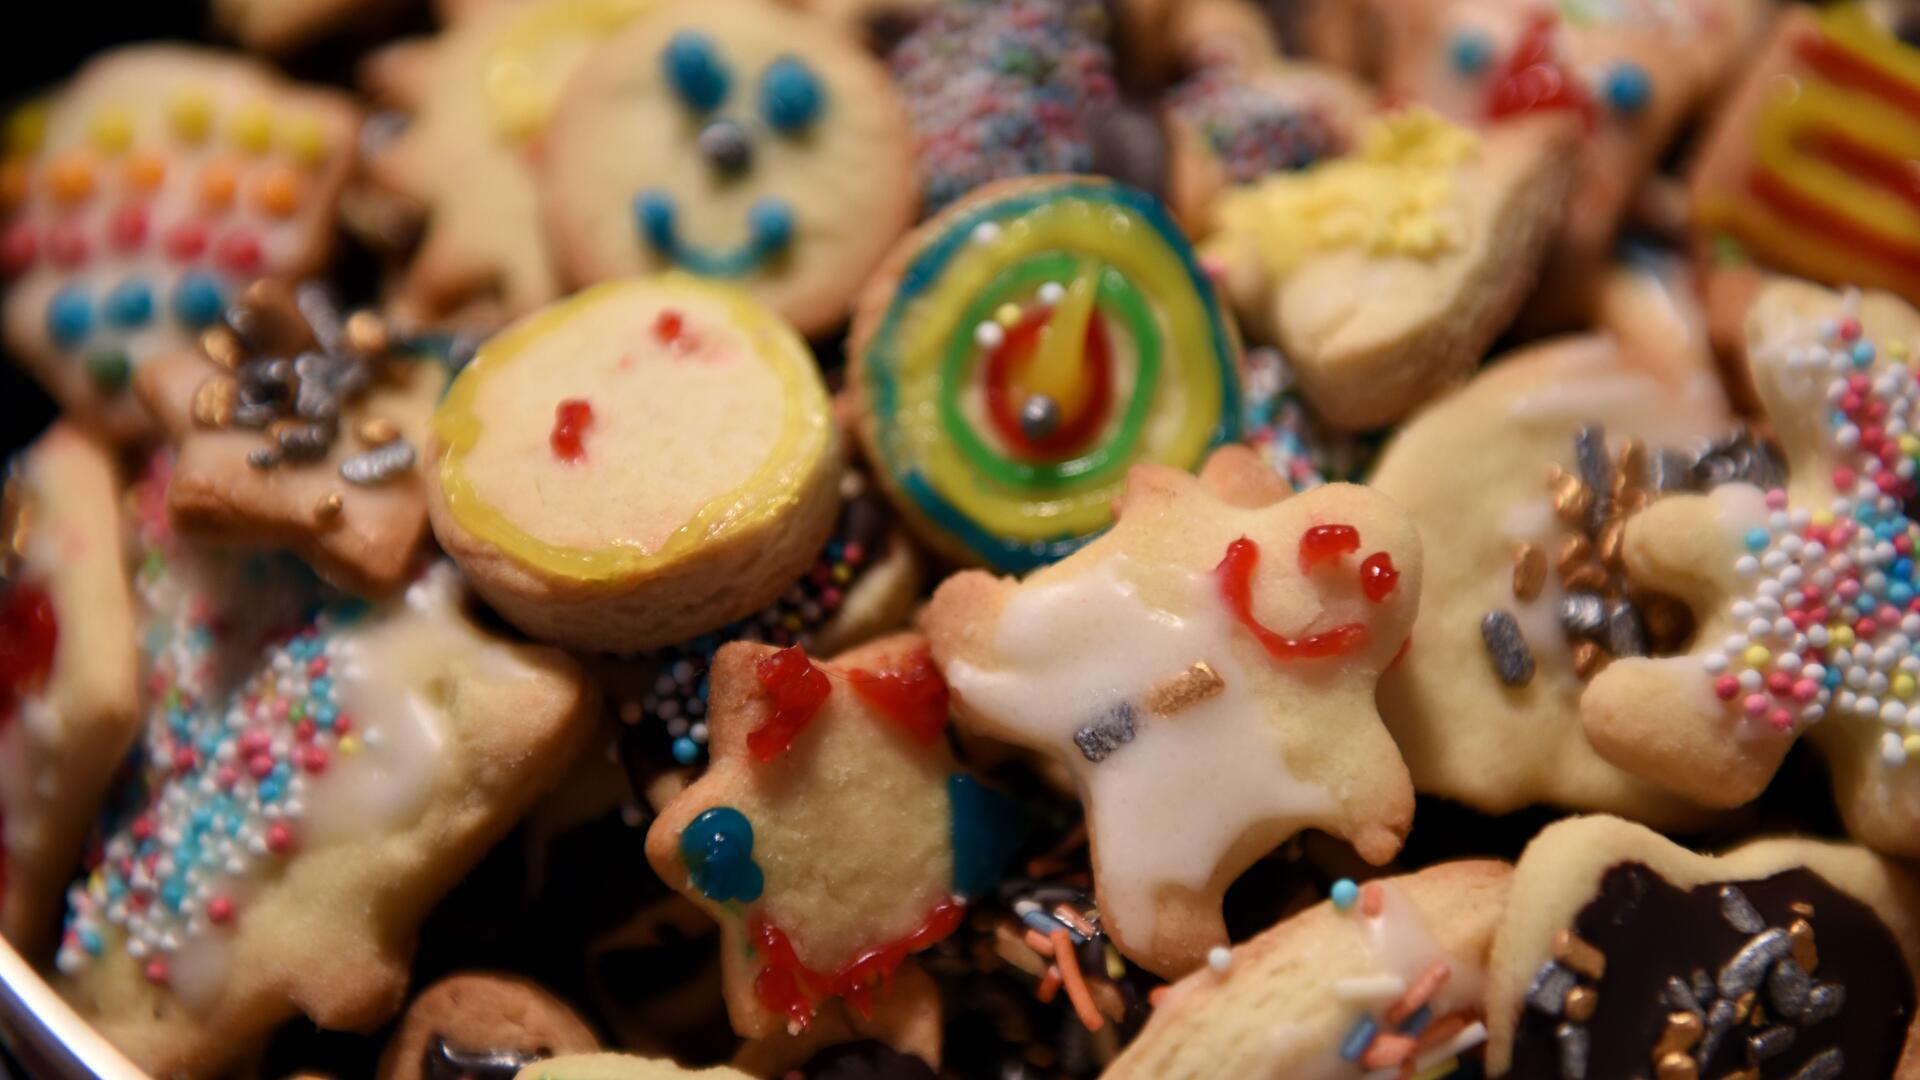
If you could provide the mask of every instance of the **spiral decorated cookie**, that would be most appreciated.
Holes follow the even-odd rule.
[[[1489,954],[1506,900],[1510,870],[1504,862],[1476,861],[1444,864],[1415,874],[1366,882],[1338,881],[1330,899],[1229,950],[1220,948],[1208,967],[1188,975],[1166,990],[1145,1029],[1104,1076],[1110,1080],[1186,1080],[1229,1075],[1354,1080],[1365,1077],[1455,1075],[1462,1056],[1486,1041],[1483,1007]]]
[[[1478,135],[1422,107],[1376,117],[1359,131],[1353,152],[1223,192],[1212,207],[1204,254],[1220,261],[1227,292],[1252,335],[1279,345],[1296,369],[1303,394],[1330,423],[1347,430],[1367,430],[1399,419],[1469,373],[1529,294],[1565,204],[1577,128],[1560,118],[1532,118]]]
[[[558,297],[565,291],[542,228],[530,151],[546,128],[561,88],[595,45],[658,4],[653,0],[518,0],[493,4],[463,17],[434,40],[393,45],[368,60],[367,76],[409,119],[396,138],[370,148],[365,168],[377,189],[402,200],[398,213],[421,227],[420,241],[398,283],[394,299],[399,313],[431,319],[456,316],[488,320],[518,316]]]
[[[1383,863],[1397,851],[1412,816],[1413,796],[1404,765],[1373,708],[1375,682],[1404,645],[1416,611],[1422,571],[1420,540],[1405,512],[1368,488],[1331,484],[1288,498],[1286,484],[1249,450],[1231,446],[1215,455],[1199,478],[1162,465],[1132,469],[1115,528],[1076,554],[1019,582],[969,570],[943,582],[922,618],[966,731],[1028,748],[1069,773],[1085,808],[1101,924],[1123,954],[1158,974],[1184,974],[1226,939],[1220,897],[1243,870],[1298,831],[1312,826],[1347,840],[1371,863]]]
[[[599,1050],[599,1040],[572,1008],[530,980],[501,972],[467,971],[438,980],[415,997],[382,1054],[377,1080],[509,1080],[525,1066],[544,1059]]]
[[[670,0],[597,47],[555,104],[540,153],[540,192],[548,236],[566,277],[577,285],[670,269],[736,283],[810,336],[830,331],[845,318],[852,295],[919,211],[906,113],[882,68],[844,28],[828,20],[757,0]]]
[[[999,795],[956,767],[946,745],[947,689],[921,638],[902,634],[875,641],[829,663],[813,661],[802,648],[736,643],[720,650],[712,677],[712,764],[703,777],[671,799],[649,830],[646,856],[665,881],[708,910],[721,923],[726,997],[735,1029],[749,1038],[804,1034],[825,1010],[842,1020],[873,1017],[908,957],[952,934],[961,923],[967,899],[992,886],[1017,834],[1017,811]],[[889,1010],[898,1024],[914,1023],[922,1008]]]
[[[70,890],[68,920],[57,960],[62,995],[115,1045],[152,1074],[195,1077],[218,1075],[279,1024],[303,1012],[324,1028],[370,1029],[397,1010],[406,985],[412,937],[425,914],[562,772],[592,730],[593,692],[574,663],[554,650],[507,643],[471,622],[456,573],[441,562],[395,602],[370,610],[363,602],[333,599],[273,629],[260,649],[221,648],[229,622],[176,636],[155,671],[174,673],[173,692],[157,693],[145,737],[143,767],[87,878]],[[188,594],[181,613],[204,618],[218,606]],[[270,595],[258,585],[245,603],[264,608]],[[166,592],[164,568],[148,588]]]
[[[112,457],[106,449],[67,424],[57,424],[40,437],[10,468],[0,520],[4,547],[4,587],[0,587],[0,933],[26,956],[42,957],[53,937],[65,884],[78,864],[87,831],[121,757],[138,735],[138,689],[131,598],[120,543],[119,491]]]
[[[355,112],[340,94],[290,85],[251,62],[207,51],[173,46],[137,46],[109,52],[92,61],[49,103],[30,105],[9,124],[10,144],[0,171],[0,266],[7,278],[4,306],[6,344],[15,356],[76,419],[124,441],[146,434],[149,422],[128,386],[133,371],[147,360],[189,345],[246,283],[267,272],[303,276],[322,268],[332,245],[335,204],[352,163]]]
[[[1741,1077],[1750,1080],[1883,1080],[1912,1076],[1920,1067],[1920,1037],[1916,1037],[1916,977],[1920,961],[1920,884],[1892,863],[1857,847],[1804,840],[1758,839],[1718,857],[1697,855],[1640,826],[1604,816],[1556,823],[1538,834],[1519,860],[1495,943],[1487,989],[1490,1075],[1563,1080],[1606,1077]]]
[[[879,480],[923,537],[952,558],[1005,571],[1025,571],[1064,556],[1112,523],[1111,505],[1131,464],[1150,462],[1195,469],[1211,448],[1239,436],[1241,420],[1235,333],[1185,240],[1162,206],[1143,192],[1089,177],[1051,177],[989,186],[950,208],[903,242],[864,296],[853,331],[850,385],[860,408],[860,436]]]
[[[819,552],[838,510],[839,446],[821,377],[804,342],[777,315],[734,287],[676,274],[656,280],[606,283],[533,314],[487,342],[454,383],[433,421],[428,504],[435,533],[485,598],[510,620],[534,636],[580,648],[628,651],[677,643],[760,609],[789,587]]]

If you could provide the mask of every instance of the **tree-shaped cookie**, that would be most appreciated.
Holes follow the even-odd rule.
[[[938,590],[924,620],[965,730],[1031,748],[1071,772],[1086,809],[1102,925],[1125,955],[1162,974],[1186,971],[1227,938],[1219,900],[1239,873],[1298,830],[1316,827],[1348,840],[1372,863],[1394,855],[1410,823],[1414,800],[1407,772],[1374,707],[1375,682],[1407,640],[1421,589],[1421,544],[1412,522],[1398,507],[1369,489],[1333,484],[1279,501],[1286,487],[1251,450],[1234,447],[1218,452],[1198,478],[1170,468],[1139,466],[1130,473],[1115,527],[1081,551],[1019,583],[974,571],[954,576]]]
[[[712,668],[709,715],[711,766],[705,775],[669,802],[648,832],[647,858],[666,881],[712,913],[721,924],[726,997],[734,1028],[750,1038],[804,1032],[843,1002],[859,1017],[875,1015],[906,957],[950,935],[961,924],[966,898],[994,885],[1011,831],[1006,803],[957,767],[944,741],[948,690],[918,636],[897,635],[860,647],[830,663],[813,661],[800,648],[736,642],[721,649]]]
[[[1908,364],[1920,333],[1920,313],[1888,294],[1838,294],[1800,282],[1780,281],[1761,293],[1748,322],[1748,365],[1789,468],[1786,487],[1764,492],[1750,485],[1728,485],[1708,495],[1663,499],[1629,520],[1624,539],[1625,565],[1633,581],[1684,599],[1697,619],[1693,650],[1685,656],[1617,662],[1595,679],[1582,698],[1582,717],[1590,739],[1604,757],[1698,801],[1721,806],[1742,804],[1764,788],[1795,738],[1808,731],[1828,761],[1840,810],[1853,834],[1880,851],[1920,855],[1920,746],[1915,644],[1920,638],[1920,607],[1911,552],[1920,532],[1905,502],[1914,496],[1915,423],[1920,420],[1920,389]]]

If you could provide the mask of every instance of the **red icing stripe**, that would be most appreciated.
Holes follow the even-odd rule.
[[[1920,209],[1920,166],[1909,159],[1893,155],[1878,147],[1859,141],[1840,131],[1824,129],[1806,134],[1796,141],[1800,149],[1883,188]]]
[[[1748,187],[1756,199],[1775,214],[1807,231],[1825,235],[1839,246],[1852,248],[1859,254],[1873,259],[1903,273],[1920,275],[1920,249],[1884,236],[1822,203],[1804,196],[1766,169],[1757,167],[1748,174]]]
[[[1823,77],[1842,87],[1872,95],[1920,119],[1920,87],[1880,67],[1815,30],[1802,35],[1795,45],[1795,51],[1801,60]]]

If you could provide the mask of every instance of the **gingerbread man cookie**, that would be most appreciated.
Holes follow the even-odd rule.
[[[679,274],[600,285],[529,316],[487,342],[454,382],[434,418],[429,456],[429,511],[435,533],[478,590],[507,619],[536,637],[577,648],[628,651],[674,644],[760,609],[785,591],[819,553],[839,507],[840,450],[821,376],[806,343],[774,313],[733,287]]]
[[[648,832],[647,857],[665,881],[711,912],[722,926],[726,998],[735,1029],[751,1038],[806,1032],[826,1009],[851,1022],[874,1015],[879,1001],[910,988],[890,978],[910,956],[949,935],[961,924],[967,898],[991,887],[1014,838],[1005,800],[956,767],[944,741],[948,691],[921,638],[900,634],[864,646],[829,663],[815,663],[802,649],[740,643],[721,649],[711,677],[712,762],[706,774],[668,802]],[[906,1024],[933,1005],[894,1010]]]
[[[844,321],[851,298],[919,211],[906,112],[881,66],[833,22],[758,0],[668,0],[594,50],[555,103],[540,152],[539,188],[549,241],[566,278],[579,285],[670,269],[736,283],[809,335],[822,335]]]
[[[1231,322],[1178,227],[1151,195],[1097,178],[1055,176],[987,185],[904,239],[863,295],[852,333],[850,387],[859,415],[859,433],[878,480],[927,543],[953,559],[1019,573],[1064,556],[1107,527],[1128,466],[1145,461],[1195,469],[1210,449],[1240,434],[1238,344]]]
[[[1487,988],[1488,1070],[1491,1075],[1566,1080],[1588,1077],[1740,1077],[1757,1080],[1907,1077],[1920,1070],[1920,1040],[1915,1031],[1916,972],[1920,972],[1920,884],[1892,863],[1854,846],[1790,839],[1758,839],[1716,858],[1695,854],[1642,827],[1604,816],[1558,822],[1539,833],[1520,858],[1494,946]]]
[[[1414,874],[1357,884],[1347,879],[1336,882],[1331,898],[1230,949],[1219,949],[1207,967],[1188,975],[1168,989],[1141,1033],[1103,1076],[1111,1080],[1239,1075],[1357,1080],[1372,1076],[1443,1076],[1487,1038],[1481,1018],[1489,955],[1505,903],[1511,870],[1504,862],[1474,861],[1442,864]]]
[[[138,735],[138,685],[131,595],[120,542],[119,489],[111,453],[75,428],[57,423],[15,461],[7,478],[0,537],[4,537],[4,587],[0,587],[0,934],[28,957],[48,952],[66,884],[78,864],[89,825],[123,755]]]
[[[68,920],[57,961],[62,995],[114,1044],[151,1073],[192,1077],[218,1075],[277,1025],[303,1012],[324,1027],[367,1029],[396,1011],[406,984],[411,938],[420,919],[563,770],[590,733],[594,694],[574,663],[556,651],[508,643],[481,630],[462,610],[462,590],[452,568],[442,562],[409,588],[405,598],[372,610],[360,601],[335,600],[251,654],[251,663],[225,662],[240,678],[203,684],[215,638],[208,632],[179,634],[161,659],[178,679],[157,682],[142,773],[126,814],[105,838],[90,874],[70,891]],[[212,606],[188,595],[189,612]]]
[[[186,47],[155,45],[117,49],[93,60],[49,103],[9,124],[17,139],[0,168],[0,213],[8,221],[0,238],[0,261],[8,278],[4,304],[5,338],[12,353],[76,419],[126,442],[148,433],[148,419],[128,388],[132,373],[145,362],[189,345],[246,283],[265,273],[305,276],[325,266],[333,242],[335,205],[352,165],[356,112],[341,94],[289,84],[251,61]]]
[[[1919,720],[1910,655],[1920,624],[1909,552],[1920,533],[1902,502],[1912,489],[1910,458],[1920,451],[1909,432],[1920,398],[1907,360],[1920,336],[1920,312],[1887,294],[1836,294],[1804,282],[1780,281],[1761,294],[1749,319],[1748,365],[1787,461],[1787,482],[1722,486],[1710,495],[1661,500],[1628,521],[1622,550],[1628,575],[1643,586],[1668,591],[1692,607],[1697,625],[1688,655],[1617,663],[1593,681],[1581,702],[1588,737],[1606,758],[1695,800],[1735,806],[1759,794],[1798,735],[1808,733],[1829,763],[1837,803],[1851,833],[1869,846],[1896,854],[1920,854],[1914,826],[1920,822]]]
[[[1470,372],[1525,300],[1565,206],[1576,128],[1557,118],[1532,118],[1478,135],[1420,107],[1378,117],[1359,132],[1353,153],[1223,192],[1212,208],[1203,254],[1219,262],[1228,294],[1252,336],[1278,344],[1297,370],[1302,391],[1327,421],[1351,431],[1379,427],[1399,419]]]
[[[1708,359],[1665,368],[1605,337],[1580,337],[1534,346],[1497,360],[1463,389],[1436,402],[1403,427],[1385,449],[1369,482],[1401,504],[1430,538],[1425,589],[1410,651],[1380,682],[1380,711],[1408,763],[1416,788],[1499,815],[1543,802],[1671,825],[1700,817],[1699,808],[1613,766],[1593,751],[1581,724],[1581,693],[1608,659],[1679,647],[1686,620],[1675,599],[1644,595],[1625,579],[1620,540],[1622,521],[1647,500],[1731,477],[1735,456],[1708,443],[1732,430],[1733,421]]]
[[[135,389],[177,448],[167,507],[176,527],[192,539],[218,543],[292,548],[331,582],[350,591],[379,596],[402,586],[427,532],[425,483],[417,464],[430,416],[448,377],[444,367],[423,355],[400,352],[382,321],[367,311],[343,318],[322,286],[261,279],[202,338],[201,349],[161,358],[141,368]]]
[[[1283,500],[1286,487],[1249,449],[1234,447],[1218,452],[1199,478],[1159,465],[1131,471],[1115,528],[1076,554],[1019,582],[966,571],[943,583],[923,618],[965,730],[1025,747],[1066,768],[1085,804],[1102,925],[1123,953],[1156,973],[1184,973],[1226,939],[1219,898],[1240,872],[1295,832],[1315,827],[1349,840],[1368,861],[1382,864],[1396,852],[1412,818],[1413,800],[1406,769],[1373,708],[1375,681],[1405,643],[1416,610],[1422,574],[1421,545],[1412,521],[1389,500],[1365,488],[1332,484]]]

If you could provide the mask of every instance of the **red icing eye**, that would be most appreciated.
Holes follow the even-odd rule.
[[[580,461],[585,455],[583,443],[584,432],[592,425],[593,413],[591,405],[583,399],[566,399],[556,407],[555,422],[549,440],[551,448],[556,457],[565,462],[572,463]]]
[[[847,673],[848,681],[858,697],[904,729],[920,744],[929,745],[937,740],[948,719],[948,687],[925,649],[914,651],[899,670],[879,672],[857,670]]]
[[[1331,524],[1310,527],[1302,536],[1299,545],[1299,559],[1302,572],[1307,572],[1320,563],[1336,559],[1342,554],[1357,551],[1360,545],[1360,538],[1357,529],[1349,525]]]
[[[1396,587],[1400,572],[1394,567],[1390,554],[1383,551],[1369,556],[1363,563],[1360,570],[1360,578],[1363,591],[1370,601],[1378,603],[1386,599]]]
[[[803,648],[795,646],[775,652],[761,660],[756,667],[756,676],[761,686],[774,700],[775,709],[771,719],[747,735],[748,748],[756,761],[769,762],[785,752],[813,718],[830,693],[832,687],[825,674],[812,665]]]

